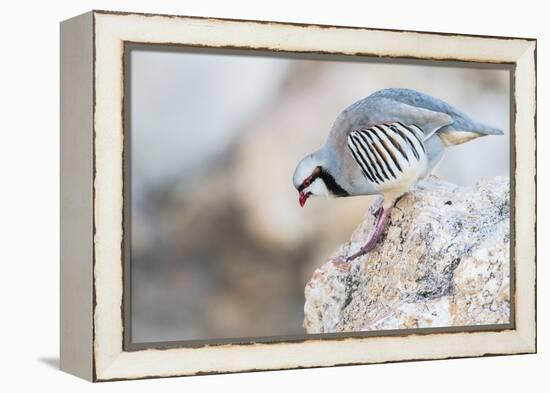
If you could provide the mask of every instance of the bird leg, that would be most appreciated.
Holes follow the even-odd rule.
[[[368,242],[358,251],[352,255],[346,258],[346,261],[349,262],[373,250],[381,236],[384,229],[389,219],[392,207],[385,208],[382,204],[377,215],[373,233]]]

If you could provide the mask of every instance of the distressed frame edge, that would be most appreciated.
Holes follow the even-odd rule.
[[[407,33],[430,34],[442,35],[452,37],[461,37],[484,38],[507,40],[537,41],[537,38],[531,37],[505,36],[478,34],[456,33],[421,30],[397,29],[375,27],[369,27],[353,25],[333,25],[318,23],[280,21],[254,19],[233,18],[217,17],[213,16],[209,17],[194,15],[175,14],[153,13],[130,11],[119,11],[99,9],[95,9],[91,11],[95,14],[102,15],[139,16],[202,20],[207,21],[229,22],[263,24],[301,27],[303,28],[312,27],[316,27],[324,29],[350,29],[389,32]]]
[[[526,330],[516,331],[516,337],[521,343],[522,348],[510,353],[531,353],[536,352],[536,312],[534,318],[534,335],[530,332],[524,332]],[[94,375],[94,380],[98,381],[109,380],[147,378],[156,377],[189,375],[204,374],[205,372],[199,372],[187,374],[185,373],[174,373],[166,375],[155,375],[133,376],[127,377],[121,376],[119,377],[111,375],[109,378],[109,372],[102,372],[108,369],[104,369],[100,371],[101,376]],[[526,41],[525,54],[531,48],[535,55],[533,64],[535,73],[534,78],[534,87],[536,90],[536,40],[530,39],[520,39]],[[431,357],[420,359],[408,359],[405,357],[400,360],[395,360],[381,361],[384,362],[419,360],[425,360],[443,358],[449,358],[449,356],[429,356]],[[504,352],[467,355],[460,355],[455,357],[487,356],[508,354]],[[125,361],[125,359],[121,359],[119,355],[111,359],[112,361],[111,365],[116,369],[116,364],[120,361]],[[341,365],[343,364],[334,363],[336,364],[314,365],[307,365],[306,367],[324,367]],[[215,371],[211,373],[233,372],[254,371],[250,369],[245,370]],[[358,364],[381,363],[377,361],[370,362],[365,360],[365,362],[355,363],[345,363],[348,364]],[[534,114],[536,120],[536,98],[535,96],[533,101],[534,107]],[[298,368],[305,366],[288,366],[290,367],[275,368],[275,369]],[[536,122],[532,131],[536,141]],[[534,185],[536,188],[536,161],[535,164],[535,181]],[[272,22],[278,25],[280,24],[285,25],[284,23],[276,22]],[[535,225],[533,234],[536,236],[536,227]],[[498,39],[507,39],[502,37],[495,37]],[[365,28],[359,28],[357,29],[372,30]],[[266,368],[263,370],[270,370],[273,368]],[[108,15],[113,15],[114,13],[109,12]],[[458,36],[460,35],[450,34],[453,36]],[[425,33],[428,34],[438,34],[436,33]],[[99,12],[99,14],[104,14],[104,12]],[[532,218],[536,221],[536,216]],[[536,279],[536,269],[535,271],[535,281]],[[521,330],[519,325],[517,330]],[[130,15],[136,15],[131,12]],[[204,18],[208,20],[213,18]],[[535,293],[535,302],[536,300],[536,291]],[[311,342],[316,340],[307,340]],[[94,352],[94,361],[96,356]],[[193,19],[193,17],[184,17],[189,18]],[[518,105],[516,102],[516,110]],[[535,259],[536,257],[536,249],[535,251]],[[256,22],[254,21],[246,21],[249,22]],[[465,36],[471,37],[467,35],[461,35]],[[143,14],[136,14],[139,15],[145,15]],[[169,16],[172,18],[175,16]]]
[[[521,206],[525,212],[530,207],[531,214],[519,214],[516,207],[514,220],[515,264],[514,268],[515,282],[515,318],[516,328],[529,353],[537,353],[537,251],[536,247],[537,235],[537,81],[537,41],[533,40],[527,44],[525,50],[516,62],[516,75],[514,83],[515,91],[515,144],[516,148],[515,167],[516,190],[523,190],[514,194],[516,206]],[[517,273],[519,269],[525,277],[517,281]],[[528,260],[521,260],[524,255],[528,255]],[[518,149],[523,158],[518,159]],[[529,234],[531,236],[520,236]]]
[[[93,24],[94,12],[91,11],[61,22],[59,26],[60,61],[60,233],[59,287],[60,293],[59,338],[60,370],[90,381],[94,381],[93,348],[93,251],[93,139],[93,81],[94,77],[93,64]]]

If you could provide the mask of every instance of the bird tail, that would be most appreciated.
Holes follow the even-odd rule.
[[[483,136],[492,135],[503,135],[503,131],[497,128],[480,123],[476,123],[474,127],[469,127],[468,126],[469,130],[460,130],[455,128],[451,126],[444,127],[440,129],[437,133],[442,140],[446,146],[458,145]]]

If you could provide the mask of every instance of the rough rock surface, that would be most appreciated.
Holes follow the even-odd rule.
[[[305,290],[304,327],[308,333],[316,333],[491,324],[508,323],[510,315],[509,255],[510,239],[509,180],[505,176],[480,182],[474,187],[460,187],[431,176],[419,183],[397,203],[391,214],[391,221],[374,251],[349,263],[344,262],[345,257],[356,251],[367,241],[374,222],[373,213],[380,204],[381,199],[374,204],[352,236],[350,242],[342,246],[336,254],[315,271]]]

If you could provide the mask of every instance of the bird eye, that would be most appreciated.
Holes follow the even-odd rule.
[[[316,176],[312,175],[310,175],[303,181],[300,187],[301,191],[302,190],[306,188],[309,187],[316,178]]]

